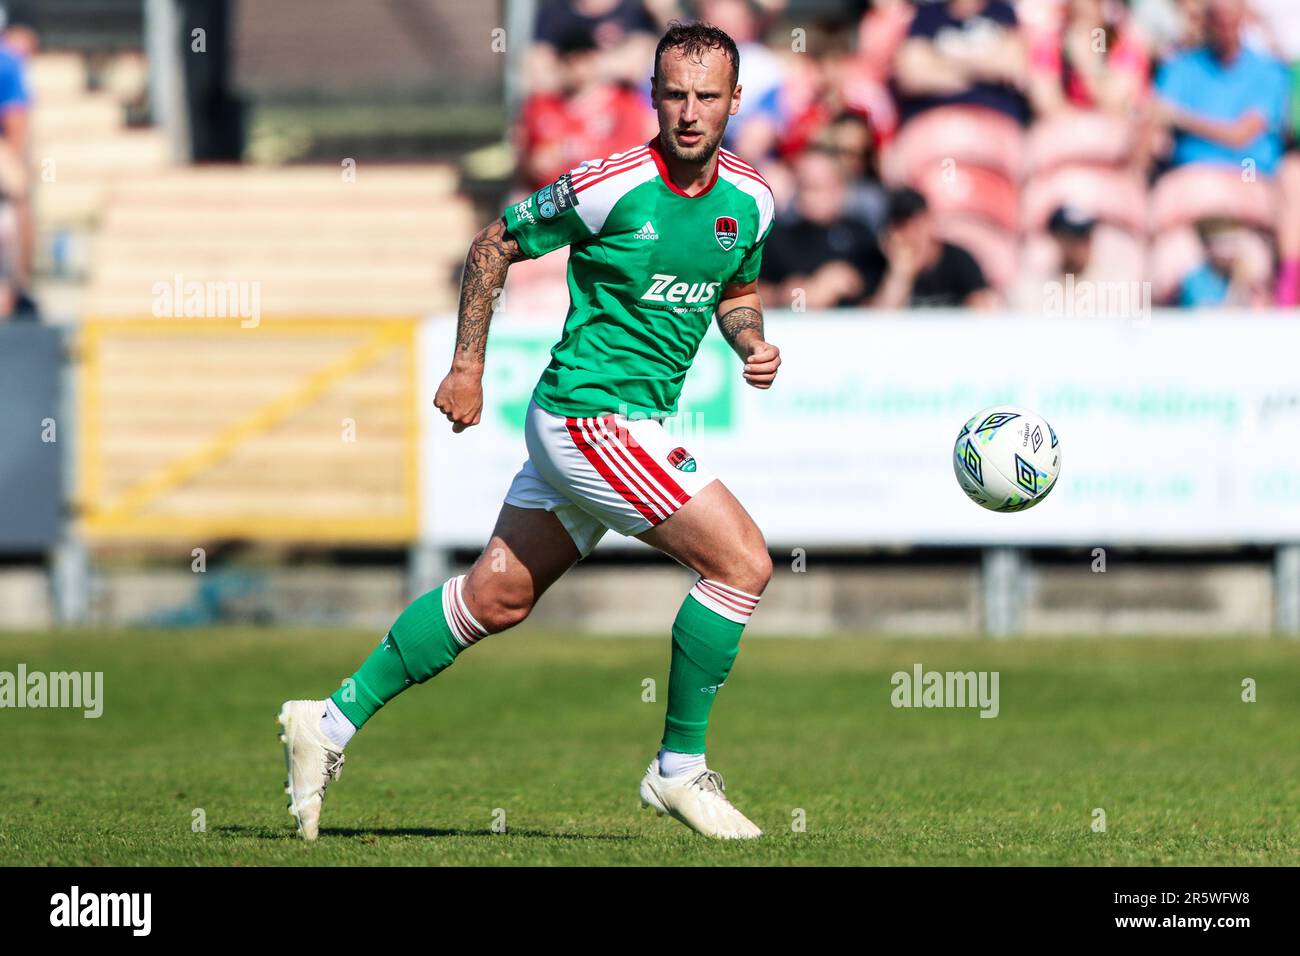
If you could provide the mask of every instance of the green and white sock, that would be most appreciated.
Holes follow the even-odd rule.
[[[461,652],[488,634],[469,611],[463,596],[464,575],[460,575],[420,597],[403,611],[380,644],[361,666],[329,699],[357,730],[383,706],[411,685],[427,681],[449,666]]]
[[[700,578],[687,595],[672,627],[672,648],[663,749],[681,755],[701,755],[705,753],[705,738],[710,712],[717,693],[726,680],[738,651],[741,634],[760,598],[715,580]]]

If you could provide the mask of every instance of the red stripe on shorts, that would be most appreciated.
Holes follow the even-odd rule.
[[[575,445],[610,486],[617,493],[636,508],[640,514],[653,524],[657,524],[662,520],[650,506],[637,494],[631,491],[621,478],[605,461],[583,434],[579,419],[570,417],[566,419],[566,428]]]
[[[679,506],[684,505],[692,498],[681,487],[636,440],[629,442],[623,440],[621,431],[613,420],[614,416],[610,414],[603,420],[607,428],[612,431],[621,445],[629,450],[646,473],[656,479],[659,483],[676,501]]]

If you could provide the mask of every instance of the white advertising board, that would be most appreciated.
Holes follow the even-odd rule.
[[[784,361],[774,388],[762,392],[743,383],[740,363],[714,329],[709,332],[683,394],[678,416],[666,422],[689,452],[712,468],[752,513],[772,547],[1037,544],[1209,544],[1300,541],[1300,315],[1158,313],[1145,320],[984,317],[971,313],[769,313],[766,337],[781,348]],[[456,436],[431,403],[452,354],[456,321],[450,316],[427,320],[421,338],[424,426],[423,539],[441,546],[482,547],[511,479],[525,458],[521,422],[528,398],[558,333],[558,323],[499,320],[490,332],[483,423]],[[965,419],[996,402],[1029,406],[1051,422],[1062,444],[1062,475],[1050,496],[1032,510],[1013,514],[986,513],[965,497],[952,474],[952,444]],[[626,544],[611,532],[600,547]]]

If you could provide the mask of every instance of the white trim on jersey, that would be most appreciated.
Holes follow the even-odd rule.
[[[774,218],[774,199],[769,187],[755,169],[734,154],[721,148],[718,155],[719,176],[754,199],[759,215],[759,230],[755,240],[763,238]]]
[[[571,172],[571,182],[578,200],[575,210],[593,235],[599,235],[610,213],[619,200],[628,192],[657,175],[657,170],[648,147],[642,146],[604,159],[585,162]]]

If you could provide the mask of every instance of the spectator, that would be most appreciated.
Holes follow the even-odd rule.
[[[1024,91],[1027,78],[1027,59],[1014,8],[1005,0],[950,0],[920,5],[894,63],[903,124],[918,113],[934,107],[959,104],[981,106],[996,110],[1023,124],[1029,117]]]
[[[905,187],[891,192],[884,244],[886,271],[870,304],[877,308],[897,309],[907,307],[948,307],[965,306],[984,309],[1000,306],[1000,298],[989,286],[978,264],[966,250],[939,239],[925,198],[915,190]]]
[[[1207,0],[1204,19],[1205,43],[1171,58],[1161,72],[1157,84],[1156,120],[1169,129],[1173,137],[1173,165],[1208,164],[1272,179],[1281,172],[1288,96],[1289,78],[1281,62],[1242,43],[1246,0]],[[1278,209],[1280,265],[1275,293],[1280,302],[1295,301],[1300,277],[1300,234],[1295,227],[1300,200],[1290,175],[1280,183]],[[1228,295],[1229,273],[1217,272],[1212,261],[1190,276],[1179,297],[1186,304],[1212,303],[1217,295]]]
[[[1030,46],[1030,91],[1036,113],[1047,117],[1066,108],[1093,109],[1124,115],[1143,99],[1149,75],[1149,59],[1145,43],[1124,9],[1098,0],[1068,0],[1065,24],[1061,31],[1043,32]]]
[[[846,192],[845,174],[835,155],[819,147],[811,147],[795,160],[795,184],[794,217],[776,222],[767,241],[760,276],[760,291],[765,300],[776,306],[801,305],[812,310],[857,304],[874,289],[884,266],[873,234],[859,221],[843,214]]]
[[[888,202],[887,193],[879,178],[877,147],[875,133],[867,117],[857,111],[845,110],[830,123],[820,142],[838,158],[848,183],[844,209],[845,215],[863,222],[874,236],[884,228]]]
[[[1244,168],[1248,159],[1258,175],[1274,176],[1282,154],[1282,138],[1287,99],[1287,80],[1279,62],[1244,46],[1241,39],[1245,0],[1210,0],[1206,13],[1206,44],[1174,56],[1160,73],[1157,83],[1157,118],[1174,133],[1173,164],[1204,163]]]
[[[1278,182],[1282,193],[1277,238],[1280,263],[1275,293],[1277,305],[1289,307],[1300,305],[1300,144],[1297,140],[1297,131],[1300,127],[1300,20],[1293,0],[1253,0],[1255,22],[1248,34],[1256,46],[1278,57],[1290,73],[1290,108],[1286,123],[1285,153],[1278,171]]]
[[[39,50],[39,36],[37,30],[37,24],[31,4],[20,2],[0,2],[0,28],[3,32],[3,44],[13,54],[25,62]]]
[[[1270,303],[1270,265],[1267,244],[1254,233],[1227,219],[1212,219],[1199,222],[1197,228],[1207,259],[1181,282],[1179,290],[1179,304],[1185,307],[1230,306],[1260,307]]]
[[[589,35],[574,32],[562,41],[557,62],[560,74],[560,88],[554,92],[530,95],[521,108],[518,134],[524,184],[529,191],[539,188],[584,161],[632,148],[648,140],[656,131],[655,117],[638,94],[625,85],[604,80],[600,74],[599,53]]]
[[[1064,304],[1064,294],[1071,287],[1081,290],[1091,284],[1093,294],[1102,282],[1136,282],[1139,273],[1135,273],[1130,262],[1116,261],[1123,251],[1113,250],[1109,256],[1098,250],[1096,218],[1078,208],[1067,205],[1055,209],[1047,223],[1047,231],[1052,241],[1053,257],[1047,268],[1034,271],[1025,270],[1009,294],[1010,305],[1017,311],[1034,314],[1050,309],[1057,303]],[[1067,280],[1073,275],[1073,287]]]
[[[622,83],[638,90],[646,85],[660,26],[641,0],[544,0],[538,9],[533,39],[525,61],[525,88],[533,94],[558,93],[562,71],[559,62],[563,50],[579,46],[597,51],[592,66],[601,81]]]

